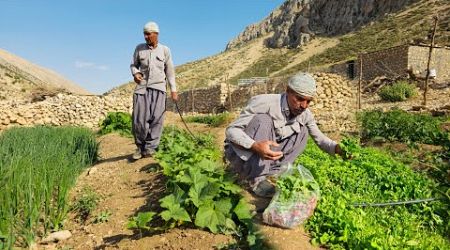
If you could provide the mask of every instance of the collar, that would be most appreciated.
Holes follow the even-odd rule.
[[[287,94],[285,93],[284,92],[281,96],[281,110],[286,119],[290,119],[289,118],[291,114],[287,100]]]
[[[157,47],[154,47],[148,44],[146,44],[149,49],[152,50],[156,49],[159,45],[159,43],[155,46]]]

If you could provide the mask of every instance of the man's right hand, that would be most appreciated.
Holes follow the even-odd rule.
[[[268,140],[264,141],[261,141],[253,143],[251,147],[251,150],[255,152],[262,158],[268,160],[276,160],[280,159],[283,155],[283,151],[272,151],[270,147],[270,146],[274,146],[276,147],[280,146],[276,142]]]
[[[138,84],[143,80],[143,75],[141,73],[137,73],[135,74],[134,75],[134,82]]]

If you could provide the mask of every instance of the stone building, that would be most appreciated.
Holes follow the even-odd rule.
[[[379,76],[385,76],[390,78],[403,77],[408,77],[408,70],[420,77],[425,77],[429,51],[429,46],[423,45],[402,45],[377,51],[361,54],[357,60],[352,60],[345,63],[332,66],[331,71],[346,76],[351,79],[359,77],[360,59],[362,57],[362,71],[364,80],[371,80]],[[450,80],[450,48],[444,47],[434,47],[429,69],[435,69],[436,73],[436,81],[441,82]]]

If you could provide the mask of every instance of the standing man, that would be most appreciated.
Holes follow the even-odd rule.
[[[137,160],[143,157],[150,157],[155,151],[159,144],[162,133],[165,109],[166,93],[166,81],[170,84],[171,97],[175,102],[179,99],[176,91],[175,72],[170,50],[167,46],[163,45],[158,42],[159,28],[155,22],[148,22],[144,27],[143,32],[146,43],[139,44],[135,49],[130,67],[136,86],[134,91],[133,100],[132,128],[136,146],[137,146],[136,152],[132,155],[132,159]]]
[[[253,192],[258,196],[267,197],[272,197],[276,189],[265,177],[282,172],[281,165],[293,162],[305,149],[309,134],[321,149],[331,154],[342,154],[339,144],[325,136],[319,129],[312,113],[307,107],[312,100],[316,92],[316,83],[313,77],[306,73],[298,73],[289,79],[286,92],[282,94],[264,94],[253,97],[241,113],[239,118],[229,125],[226,130],[225,149],[225,156],[230,163],[232,170],[238,173],[241,178],[248,181]]]

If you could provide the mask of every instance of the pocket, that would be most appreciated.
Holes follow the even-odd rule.
[[[138,58],[141,65],[142,66],[148,66],[148,56],[146,52],[147,51],[139,51]]]
[[[156,61],[155,59],[155,65],[160,71],[161,72],[165,71],[164,70],[165,61],[161,57],[157,56],[155,57]]]

